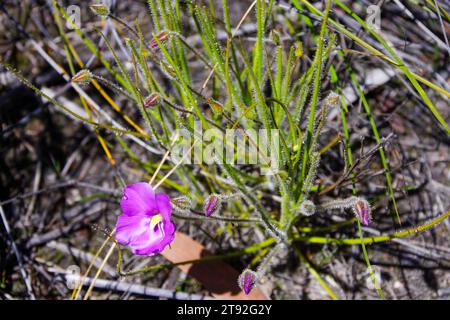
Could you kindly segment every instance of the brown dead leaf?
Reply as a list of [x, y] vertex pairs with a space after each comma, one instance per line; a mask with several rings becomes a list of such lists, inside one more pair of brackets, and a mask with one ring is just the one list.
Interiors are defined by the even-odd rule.
[[[202, 284], [215, 298], [224, 299], [247, 300], [268, 300], [268, 297], [260, 290], [256, 287], [247, 297], [238, 286], [237, 281], [240, 273], [229, 265], [222, 261], [211, 261], [194, 264], [184, 264], [178, 266], [181, 270], [194, 278]], [[161, 254], [172, 263], [176, 263], [184, 261], [200, 259], [212, 254], [206, 250], [204, 246], [187, 235], [183, 233], [177, 232], [174, 240], [171, 245], [171, 248], [166, 248]]]

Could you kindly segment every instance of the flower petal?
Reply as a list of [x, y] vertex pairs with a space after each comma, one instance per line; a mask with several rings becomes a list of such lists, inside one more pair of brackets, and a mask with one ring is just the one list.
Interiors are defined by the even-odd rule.
[[155, 198], [155, 194], [153, 190], [149, 184], [145, 182], [140, 182], [127, 186], [124, 190], [124, 194], [122, 199], [120, 205], [124, 214], [129, 216], [140, 215], [144, 215], [151, 216], [157, 213], [157, 206]]
[[172, 210], [170, 199], [166, 194], [162, 193], [158, 193], [155, 197], [159, 213], [162, 215], [164, 220], [166, 221], [170, 221]]
[[140, 255], [144, 255], [148, 256], [156, 254], [162, 252], [165, 248], [168, 245], [174, 240], [175, 234], [175, 224], [171, 221], [163, 221], [156, 225], [155, 227], [150, 233], [151, 235], [148, 242], [144, 246], [137, 248], [139, 247], [132, 248], [134, 253]]
[[174, 240], [175, 230], [175, 224], [171, 221], [162, 220], [150, 229], [151, 221], [150, 217], [140, 215], [136, 216], [130, 216], [123, 214], [118, 217], [118, 220], [116, 226], [116, 233], [115, 238], [119, 243], [130, 247], [134, 254], [141, 255], [151, 255], [162, 252], [166, 246]]
[[149, 229], [151, 218], [146, 216], [140, 215], [131, 216], [123, 214], [118, 217], [116, 228], [115, 239], [121, 244], [129, 246], [139, 245], [141, 243], [145, 243], [149, 235]]

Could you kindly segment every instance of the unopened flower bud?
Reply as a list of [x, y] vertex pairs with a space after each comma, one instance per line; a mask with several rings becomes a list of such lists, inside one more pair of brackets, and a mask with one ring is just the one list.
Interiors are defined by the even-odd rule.
[[151, 93], [144, 101], [144, 107], [147, 108], [153, 107], [159, 104], [161, 99], [159, 94], [157, 93]]
[[340, 96], [337, 94], [333, 92], [331, 92], [327, 97], [326, 102], [328, 106], [335, 106], [339, 101]]
[[90, 71], [86, 69], [82, 69], [76, 74], [72, 77], [71, 81], [75, 83], [82, 84], [88, 84], [90, 83], [92, 79], [92, 75]]
[[353, 209], [355, 215], [361, 223], [367, 226], [368, 226], [371, 219], [371, 210], [370, 205], [367, 200], [359, 198], [354, 202]]
[[[167, 31], [160, 31], [156, 36], [156, 37], [161, 44], [164, 44], [168, 40], [170, 35], [169, 34]], [[157, 41], [153, 38], [150, 42], [150, 44], [149, 44], [152, 49], [156, 49], [159, 48]]]
[[249, 269], [245, 269], [241, 274], [239, 277], [238, 282], [239, 287], [243, 290], [246, 295], [248, 295], [255, 286], [256, 284], [257, 278], [257, 274], [253, 271]]
[[206, 217], [208, 217], [210, 216], [219, 210], [221, 206], [221, 200], [219, 196], [214, 194], [212, 194], [207, 198], [203, 205], [203, 212]]
[[185, 196], [184, 196], [176, 198], [172, 199], [171, 198], [171, 203], [178, 208], [185, 210], [191, 208], [192, 204], [192, 200], [189, 198]]
[[170, 65], [164, 62], [161, 62], [161, 65], [162, 69], [167, 76], [173, 80], [177, 78], [176, 70]]
[[110, 13], [109, 7], [103, 4], [93, 4], [89, 6], [92, 11], [96, 14], [103, 17], [107, 17]]
[[300, 205], [300, 206], [299, 210], [301, 214], [305, 216], [309, 216], [313, 215], [316, 211], [316, 207], [313, 202], [309, 200], [304, 200]]
[[214, 113], [218, 113], [222, 112], [223, 108], [223, 105], [219, 102], [216, 101], [211, 98], [208, 98], [206, 101], [213, 111]]

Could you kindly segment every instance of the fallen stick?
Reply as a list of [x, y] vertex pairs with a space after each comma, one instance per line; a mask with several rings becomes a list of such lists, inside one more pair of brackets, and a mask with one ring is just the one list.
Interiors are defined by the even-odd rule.
[[[88, 252], [83, 251], [70, 246], [64, 243], [53, 241], [48, 242], [45, 247], [56, 250], [68, 255], [72, 255], [88, 263], [94, 259], [94, 255]], [[103, 270], [109, 275], [113, 277], [117, 275], [116, 270], [110, 266], [106, 265]], [[99, 267], [102, 261], [98, 258], [94, 260], [94, 266]]]
[[[203, 295], [186, 293], [187, 292], [176, 292], [171, 290], [149, 287], [142, 285], [125, 282], [102, 279], [95, 279], [94, 288], [108, 290], [123, 292], [146, 296], [156, 297], [179, 300], [211, 300], [214, 298]], [[78, 285], [82, 277], [79, 275], [70, 274], [52, 269], [48, 270], [55, 273], [64, 279], [63, 280], [69, 283], [77, 283]], [[85, 276], [83, 284], [85, 286], [91, 285], [93, 278]]]

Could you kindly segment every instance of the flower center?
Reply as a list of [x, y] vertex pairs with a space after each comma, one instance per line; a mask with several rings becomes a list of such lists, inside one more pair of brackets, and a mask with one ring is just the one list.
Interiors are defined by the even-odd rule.
[[151, 219], [150, 224], [150, 228], [151, 230], [155, 228], [154, 227], [160, 223], [163, 219], [161, 214], [158, 214], [154, 216]]

